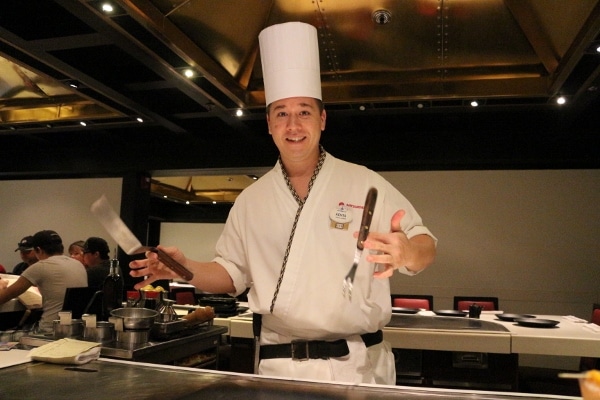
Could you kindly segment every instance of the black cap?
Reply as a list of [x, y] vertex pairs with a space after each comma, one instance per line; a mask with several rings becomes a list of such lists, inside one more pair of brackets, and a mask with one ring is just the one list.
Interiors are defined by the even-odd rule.
[[83, 253], [93, 253], [98, 252], [100, 253], [100, 257], [105, 259], [108, 258], [110, 251], [109, 247], [107, 243], [104, 239], [97, 237], [89, 237], [85, 242], [83, 246]]
[[39, 247], [43, 249], [54, 246], [58, 245], [62, 245], [62, 240], [60, 236], [56, 232], [52, 230], [44, 230], [34, 234], [32, 238], [32, 243], [33, 247]]
[[29, 251], [33, 249], [34, 248], [33, 241], [33, 237], [31, 236], [25, 236], [18, 244], [18, 248], [14, 251]]

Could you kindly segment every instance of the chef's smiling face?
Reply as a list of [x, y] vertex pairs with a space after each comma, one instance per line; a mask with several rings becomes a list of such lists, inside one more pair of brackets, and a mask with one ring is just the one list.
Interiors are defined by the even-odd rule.
[[319, 146], [321, 131], [325, 129], [326, 114], [324, 110], [321, 111], [318, 101], [316, 99], [308, 97], [294, 97], [276, 101], [271, 104], [267, 116], [267, 120], [269, 132], [272, 136], [275, 143], [284, 159], [300, 159], [303, 157], [314, 156], [316, 150]]

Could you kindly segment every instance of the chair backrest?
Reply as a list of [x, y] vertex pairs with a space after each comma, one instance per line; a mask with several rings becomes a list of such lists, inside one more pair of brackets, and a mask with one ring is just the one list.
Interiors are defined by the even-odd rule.
[[433, 310], [433, 295], [410, 295], [392, 294], [391, 297], [392, 307], [417, 308], [428, 310]]
[[589, 321], [595, 324], [600, 325], [600, 304], [594, 304], [593, 307], [591, 321]]
[[174, 293], [175, 297], [176, 304], [183, 305], [196, 305], [197, 303], [194, 293], [195, 292], [189, 291], [179, 291]]
[[97, 288], [91, 287], [72, 287], [66, 289], [62, 310], [65, 311], [71, 311], [73, 319], [80, 319], [86, 308], [92, 299], [94, 300], [87, 311], [87, 313], [92, 314], [101, 315], [102, 311], [102, 296], [98, 296], [94, 299], [94, 296], [97, 291]]
[[483, 310], [490, 311], [495, 310], [499, 310], [499, 303], [497, 297], [489, 297], [467, 296], [454, 296], [454, 310], [468, 310], [470, 305], [474, 304], [474, 303], [483, 307]]

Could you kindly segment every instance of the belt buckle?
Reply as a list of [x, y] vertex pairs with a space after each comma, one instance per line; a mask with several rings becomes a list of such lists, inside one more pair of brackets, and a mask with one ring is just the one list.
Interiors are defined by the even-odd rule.
[[310, 359], [309, 350], [309, 342], [301, 340], [293, 340], [291, 343], [291, 359], [298, 361], [306, 361]]

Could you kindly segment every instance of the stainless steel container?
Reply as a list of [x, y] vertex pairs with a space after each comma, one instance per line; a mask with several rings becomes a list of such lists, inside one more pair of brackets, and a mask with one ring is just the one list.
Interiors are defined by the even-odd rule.
[[179, 317], [173, 307], [174, 302], [176, 301], [168, 299], [163, 299], [160, 307], [158, 311], [159, 313], [155, 321], [161, 323], [174, 321], [178, 319]]
[[99, 342], [109, 342], [114, 340], [114, 324], [110, 322], [102, 321], [98, 321], [95, 327], [85, 327], [83, 335], [83, 338], [88, 341]]
[[140, 330], [136, 331], [132, 330], [126, 330], [124, 331], [117, 331], [116, 334], [117, 342], [125, 344], [138, 344], [147, 343], [149, 340], [149, 336], [150, 330]]
[[111, 316], [122, 319], [123, 325], [122, 324], [124, 330], [149, 330], [153, 324], [158, 312], [154, 310], [142, 308], [121, 308], [111, 311]]
[[84, 328], [84, 324], [83, 320], [79, 319], [72, 319], [70, 324], [60, 324], [60, 320], [53, 320], [54, 337], [55, 339], [70, 338], [81, 338], [83, 334]]

